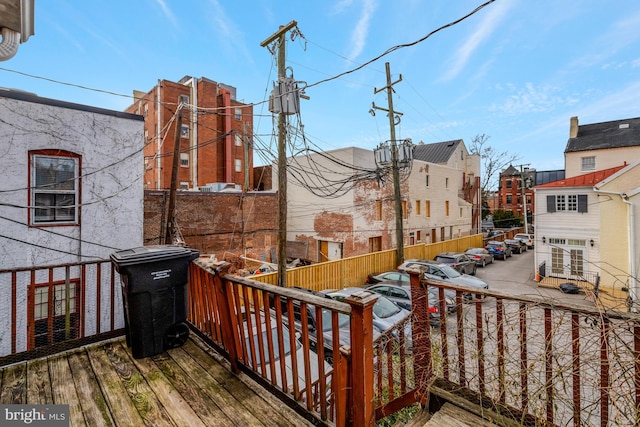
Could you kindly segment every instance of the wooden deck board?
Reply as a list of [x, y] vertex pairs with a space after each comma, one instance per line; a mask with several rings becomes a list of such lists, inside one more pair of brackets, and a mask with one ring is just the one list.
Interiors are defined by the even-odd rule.
[[103, 342], [47, 357], [0, 368], [0, 404], [70, 404], [71, 426], [141, 426], [146, 425], [163, 426], [312, 426], [310, 422], [242, 374], [236, 375], [230, 372], [226, 361], [198, 338], [192, 336], [184, 346], [144, 359], [134, 359], [122, 338]]

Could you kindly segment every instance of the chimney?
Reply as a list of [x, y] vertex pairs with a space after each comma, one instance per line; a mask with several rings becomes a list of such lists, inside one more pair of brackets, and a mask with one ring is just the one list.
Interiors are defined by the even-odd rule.
[[576, 138], [578, 135], [578, 118], [579, 117], [575, 116], [570, 118], [570, 138]]

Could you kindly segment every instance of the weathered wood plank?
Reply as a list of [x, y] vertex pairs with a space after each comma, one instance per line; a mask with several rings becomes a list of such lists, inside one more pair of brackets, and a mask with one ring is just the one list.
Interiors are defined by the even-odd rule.
[[117, 342], [104, 344], [104, 350], [114, 369], [120, 378], [128, 394], [144, 421], [144, 425], [163, 426], [171, 426], [175, 425], [167, 411], [158, 401], [157, 397], [146, 381], [143, 374], [137, 369], [131, 358], [129, 353], [122, 348]]
[[3, 370], [0, 391], [0, 403], [7, 404], [22, 404], [26, 403], [26, 363], [20, 363]]
[[[159, 368], [152, 358], [145, 358], [143, 359], [132, 359], [138, 370], [145, 378], [149, 387], [155, 394], [158, 400], [167, 411], [173, 422], [179, 426], [200, 426], [205, 427], [205, 424], [196, 411], [190, 406], [193, 402], [186, 400], [167, 377], [165, 372], [177, 371], [180, 369], [172, 362], [173, 367], [168, 367], [166, 371]], [[123, 354], [128, 351], [122, 347], [119, 349]]]
[[[183, 371], [182, 375], [178, 376], [171, 373], [167, 374], [185, 396], [193, 396], [192, 404], [209, 417], [220, 421], [221, 425], [235, 426], [240, 425], [263, 425], [238, 402], [213, 378], [186, 352], [180, 348], [170, 350], [167, 356], [175, 364], [176, 368]], [[155, 360], [164, 371], [168, 363], [163, 360]]]
[[50, 404], [53, 402], [52, 389], [48, 368], [47, 359], [35, 359], [27, 363], [27, 399], [26, 403], [33, 404]]
[[186, 352], [176, 349], [153, 357], [155, 363], [184, 399], [188, 401], [193, 409], [205, 423], [210, 423], [215, 420], [215, 425], [223, 427], [225, 426], [234, 427], [239, 424], [229, 419], [215, 401], [202, 390], [194, 379], [201, 378], [202, 372], [198, 370], [199, 365], [188, 356]]
[[119, 426], [140, 426], [145, 424], [139, 413], [136, 407], [130, 398], [126, 389], [120, 377], [113, 367], [103, 348], [101, 347], [93, 347], [86, 349], [88, 354], [92, 369], [100, 383], [105, 398], [115, 424]]
[[85, 425], [85, 421], [79, 399], [76, 391], [71, 372], [66, 355], [65, 353], [48, 358], [48, 366], [50, 379], [52, 386], [52, 395], [54, 404], [69, 404], [69, 409], [70, 425], [77, 426]]
[[486, 420], [485, 420], [458, 407], [449, 403], [445, 403], [439, 411], [433, 414], [431, 418], [424, 426], [451, 427], [490, 427], [498, 425]]
[[[279, 426], [292, 426], [311, 425], [308, 421], [283, 404], [277, 408], [263, 398], [239, 379], [239, 378], [213, 359], [211, 355], [206, 352], [192, 340], [189, 340], [182, 348], [202, 367], [206, 376], [199, 379], [193, 379], [214, 399], [225, 399], [227, 404], [223, 407], [223, 402], [219, 405], [231, 419], [232, 415], [226, 412], [226, 408], [237, 410], [239, 403], [260, 422], [252, 425]], [[288, 417], [282, 416], [285, 411], [289, 413]], [[232, 397], [233, 401], [228, 401], [228, 396]]]
[[86, 352], [75, 352], [68, 355], [69, 365], [72, 373], [72, 377], [75, 384], [76, 390], [87, 425], [94, 426], [113, 426], [114, 422], [112, 418], [103, 395], [97, 381]]

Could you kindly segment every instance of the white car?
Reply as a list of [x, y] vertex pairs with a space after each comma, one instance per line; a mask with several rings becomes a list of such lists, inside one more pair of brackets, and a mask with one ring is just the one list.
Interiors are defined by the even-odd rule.
[[534, 246], [534, 236], [533, 234], [519, 233], [514, 236], [514, 239], [520, 240], [524, 242], [527, 246], [529, 248], [533, 248]]

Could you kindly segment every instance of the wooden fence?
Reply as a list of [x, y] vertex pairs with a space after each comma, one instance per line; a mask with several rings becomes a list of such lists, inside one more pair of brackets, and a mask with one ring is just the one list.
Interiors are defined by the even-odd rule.
[[[301, 287], [318, 291], [328, 289], [340, 289], [348, 287], [364, 286], [368, 274], [375, 272], [379, 273], [396, 269], [396, 250], [392, 249], [331, 261], [291, 269], [287, 271], [287, 287]], [[433, 259], [439, 252], [462, 252], [471, 247], [482, 247], [483, 240], [480, 234], [429, 244], [419, 244], [405, 247], [405, 259]], [[251, 279], [268, 284], [277, 285], [277, 272], [251, 276]]]

